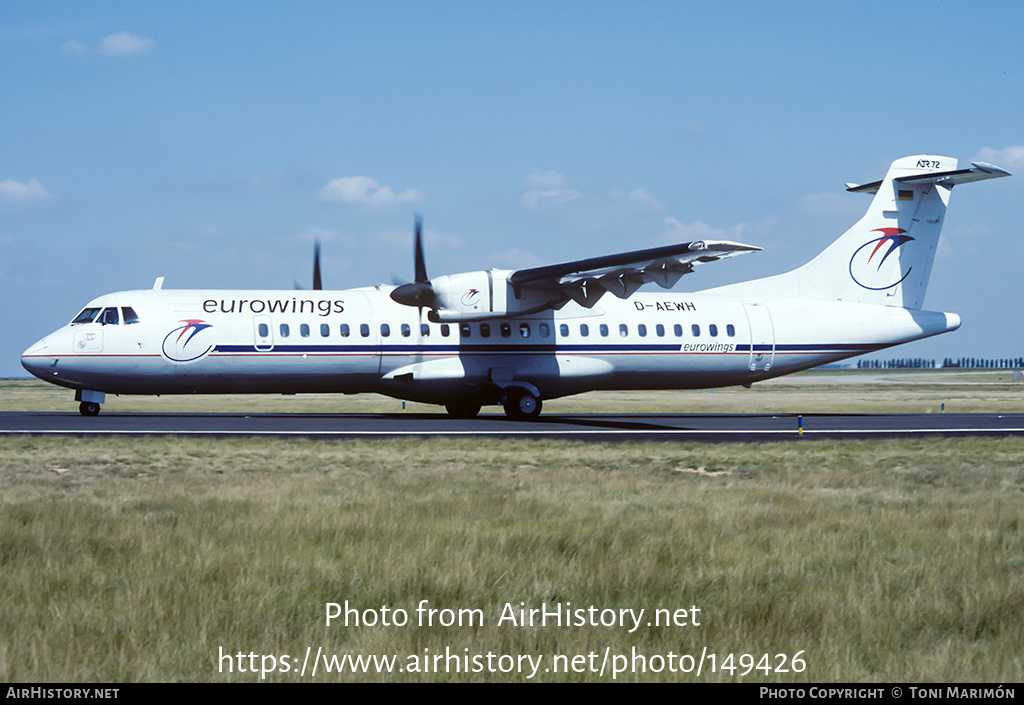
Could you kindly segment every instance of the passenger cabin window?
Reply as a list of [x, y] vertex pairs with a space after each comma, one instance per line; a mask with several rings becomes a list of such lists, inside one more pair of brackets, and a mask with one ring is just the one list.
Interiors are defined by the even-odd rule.
[[310, 329], [308, 324], [300, 324], [300, 333], [301, 337], [305, 338], [309, 337], [310, 333]]
[[735, 326], [732, 324], [728, 324], [726, 327], [726, 332], [728, 337], [735, 337]]
[[126, 325], [138, 323], [141, 321], [135, 311], [130, 307], [121, 307], [122, 315], [124, 324]]
[[449, 324], [441, 324], [441, 333], [442, 337], [449, 337], [450, 333], [450, 328]]
[[621, 337], [626, 337], [628, 334], [628, 326], [625, 324], [620, 324], [619, 329], [620, 338]]
[[711, 337], [717, 337], [718, 333], [718, 329], [717, 325], [713, 324], [709, 324], [709, 333]]
[[288, 324], [282, 323], [280, 326], [280, 333], [281, 337], [288, 337], [290, 333], [290, 328]]
[[430, 334], [430, 329], [429, 324], [424, 323], [420, 325], [420, 335], [423, 337], [428, 337]]
[[646, 337], [647, 333], [647, 328], [645, 324], [639, 324], [638, 327], [638, 334], [642, 337]]
[[96, 318], [100, 311], [100, 308], [85, 308], [72, 322], [72, 324], [90, 323], [96, 320]]
[[104, 325], [118, 325], [120, 320], [118, 310], [117, 308], [111, 307], [104, 310], [101, 315], [101, 323]]
[[691, 327], [691, 331], [693, 336], [695, 337], [699, 337], [700, 335], [700, 326], [697, 324], [693, 324]]
[[349, 324], [340, 324], [340, 331], [341, 337], [346, 338], [350, 336], [350, 328]]
[[507, 323], [502, 323], [500, 326], [500, 331], [501, 337], [505, 338], [509, 338], [511, 335], [511, 325]]
[[471, 334], [471, 329], [470, 324], [466, 323], [462, 323], [460, 326], [460, 335], [464, 338], [469, 338]]
[[411, 337], [411, 328], [409, 324], [401, 324], [401, 333], [402, 337]]
[[586, 324], [581, 324], [580, 327], [580, 332], [582, 337], [586, 337], [589, 336], [589, 326]]
[[380, 326], [380, 333], [382, 337], [389, 337], [390, 333], [390, 326], [386, 323], [382, 323]]
[[259, 337], [265, 339], [269, 337], [269, 328], [268, 324], [264, 323], [260, 323], [258, 326], [258, 331]]
[[607, 324], [600, 324], [599, 330], [602, 337], [608, 337], [609, 333], [609, 329]]
[[485, 338], [489, 337], [491, 332], [489, 323], [481, 323], [480, 326], [480, 332], [481, 336]]
[[328, 324], [322, 323], [320, 326], [320, 333], [322, 337], [329, 337], [330, 333], [330, 328]]
[[677, 337], [682, 337], [683, 333], [682, 324], [675, 324], [673, 328], [674, 335]]
[[538, 327], [540, 337], [545, 338], [549, 337], [551, 335], [550, 326], [546, 323], [540, 323]]
[[528, 338], [530, 335], [530, 327], [528, 323], [520, 323], [520, 337], [524, 338]]
[[360, 333], [361, 337], [369, 337], [370, 331], [369, 325], [364, 323], [365, 324], [360, 324]]
[[664, 337], [665, 335], [665, 330], [664, 325], [660, 324], [657, 324], [656, 329], [656, 333], [658, 337]]
[[569, 325], [562, 323], [559, 327], [559, 334], [563, 337], [567, 337], [569, 334]]

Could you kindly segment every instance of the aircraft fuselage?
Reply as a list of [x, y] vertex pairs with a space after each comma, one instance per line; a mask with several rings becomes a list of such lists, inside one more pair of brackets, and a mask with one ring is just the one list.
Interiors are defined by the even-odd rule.
[[[625, 300], [608, 297], [591, 310], [571, 302], [559, 310], [524, 316], [458, 323], [433, 323], [415, 309], [391, 302], [388, 286], [328, 292], [141, 290], [104, 295], [89, 303], [86, 309], [118, 309], [118, 323], [89, 322], [68, 324], [25, 351], [22, 362], [36, 376], [64, 387], [116, 394], [375, 392], [402, 399], [445, 405], [459, 398], [497, 404], [496, 389], [519, 382], [533, 387], [546, 399], [598, 389], [684, 389], [743, 385], [955, 329], [960, 318], [949, 314], [863, 304], [780, 298], [760, 301], [708, 293], [637, 293]], [[139, 322], [125, 323], [124, 308], [137, 312]]]

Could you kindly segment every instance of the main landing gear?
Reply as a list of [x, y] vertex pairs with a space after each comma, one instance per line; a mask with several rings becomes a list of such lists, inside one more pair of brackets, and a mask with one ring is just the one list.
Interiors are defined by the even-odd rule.
[[95, 402], [83, 402], [80, 403], [79, 410], [81, 415], [86, 416], [97, 416], [100, 412], [100, 404]]
[[449, 416], [458, 419], [464, 419], [475, 418], [479, 413], [481, 409], [481, 404], [472, 402], [456, 402], [447, 404], [446, 403], [445, 408]]
[[510, 388], [505, 395], [502, 402], [504, 410], [508, 418], [514, 420], [534, 420], [539, 417], [543, 403], [528, 390], [520, 388]]
[[[537, 420], [541, 412], [542, 403], [533, 390], [517, 386], [512, 386], [501, 390], [499, 400], [502, 405], [506, 415], [510, 420], [527, 421]], [[481, 409], [481, 402], [472, 400], [450, 402], [444, 406], [450, 418], [467, 419], [476, 417]], [[488, 403], [493, 403], [493, 398]]]

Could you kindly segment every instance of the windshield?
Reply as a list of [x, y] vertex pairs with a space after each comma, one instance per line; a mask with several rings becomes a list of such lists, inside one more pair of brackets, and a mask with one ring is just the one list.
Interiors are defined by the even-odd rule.
[[96, 308], [85, 308], [72, 322], [72, 324], [87, 323], [93, 322], [96, 318], [101, 308]]

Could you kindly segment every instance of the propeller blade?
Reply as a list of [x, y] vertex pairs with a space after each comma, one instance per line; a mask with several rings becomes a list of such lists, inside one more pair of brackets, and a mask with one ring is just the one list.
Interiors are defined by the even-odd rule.
[[426, 271], [425, 261], [422, 243], [422, 217], [417, 213], [415, 221], [415, 249], [414, 253], [415, 261], [415, 282], [422, 283], [429, 281]]
[[422, 234], [422, 218], [418, 213], [415, 220], [414, 241], [415, 282], [402, 284], [391, 291], [390, 295], [393, 300], [403, 305], [418, 307], [422, 315], [422, 308], [437, 308], [437, 297], [427, 275], [423, 251]]
[[322, 286], [320, 266], [320, 258], [321, 244], [318, 238], [315, 242], [314, 253], [313, 276], [313, 290], [321, 290]]

